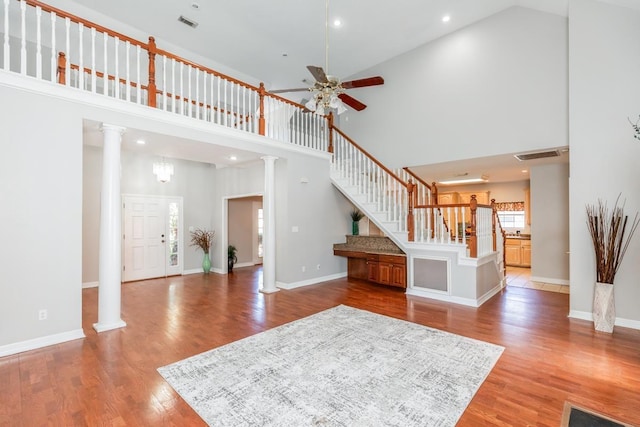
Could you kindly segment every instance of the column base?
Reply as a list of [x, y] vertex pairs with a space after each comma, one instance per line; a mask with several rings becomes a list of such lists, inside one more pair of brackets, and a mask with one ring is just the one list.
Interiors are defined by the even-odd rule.
[[115, 329], [125, 327], [127, 323], [122, 320], [118, 321], [113, 323], [108, 324], [94, 323], [93, 326], [94, 330], [99, 333]]
[[274, 289], [259, 289], [259, 292], [263, 293], [268, 294], [274, 293], [280, 291], [280, 289], [276, 288]]

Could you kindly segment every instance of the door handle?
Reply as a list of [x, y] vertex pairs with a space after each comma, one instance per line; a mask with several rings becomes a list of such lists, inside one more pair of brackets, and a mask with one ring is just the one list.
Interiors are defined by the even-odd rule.
[[165, 241], [166, 240], [161, 240], [161, 243], [164, 243]]

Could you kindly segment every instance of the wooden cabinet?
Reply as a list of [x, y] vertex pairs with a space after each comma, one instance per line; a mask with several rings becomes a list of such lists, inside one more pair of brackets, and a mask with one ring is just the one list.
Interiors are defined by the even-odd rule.
[[406, 257], [404, 256], [373, 254], [369, 254], [367, 257], [368, 271], [369, 272], [368, 279], [373, 282], [397, 287], [406, 288]]
[[505, 261], [506, 265], [510, 266], [531, 267], [531, 241], [523, 239], [511, 239], [507, 238], [505, 244]]
[[[459, 202], [456, 203], [469, 204], [471, 200], [471, 196], [475, 194], [476, 196], [477, 203], [483, 205], [490, 205], [490, 191], [485, 191], [481, 192], [480, 191], [476, 192], [463, 192], [457, 193]], [[471, 220], [471, 213], [469, 208], [465, 208], [465, 222], [470, 224]]]
[[449, 193], [439, 193], [438, 196], [438, 204], [456, 204], [460, 203], [459, 198], [459, 194], [456, 192], [451, 192]]

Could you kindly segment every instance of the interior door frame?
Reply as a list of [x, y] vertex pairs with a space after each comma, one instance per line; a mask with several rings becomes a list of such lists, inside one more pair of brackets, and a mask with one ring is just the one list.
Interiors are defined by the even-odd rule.
[[236, 199], [241, 199], [251, 197], [260, 197], [264, 198], [264, 194], [261, 192], [254, 193], [248, 193], [239, 195], [227, 196], [223, 196], [222, 201], [222, 225], [223, 223], [221, 241], [223, 251], [221, 251], [220, 260], [222, 266], [223, 273], [228, 273], [227, 268], [227, 251], [223, 250], [228, 247], [228, 240], [229, 234], [228, 230], [229, 224], [228, 222], [229, 200]]
[[[165, 249], [165, 261], [164, 265], [165, 271], [164, 277], [171, 275], [182, 275], [184, 271], [184, 247], [186, 243], [184, 232], [184, 201], [182, 196], [153, 195], [147, 194], [121, 193], [121, 210], [122, 208], [121, 223], [122, 230], [121, 259], [122, 265], [125, 266], [125, 212], [124, 205], [126, 197], [127, 198], [159, 199], [164, 201], [165, 205], [165, 230], [164, 228], [166, 242]], [[178, 231], [178, 265], [175, 270], [168, 274], [169, 264], [169, 246], [168, 242], [169, 236], [168, 209], [168, 204], [175, 200], [179, 206]], [[124, 282], [124, 272], [122, 272], [122, 279]], [[138, 279], [142, 281], [147, 279]]]

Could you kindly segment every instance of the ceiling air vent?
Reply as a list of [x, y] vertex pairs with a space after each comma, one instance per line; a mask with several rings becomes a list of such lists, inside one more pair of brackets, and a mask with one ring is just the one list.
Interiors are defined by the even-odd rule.
[[181, 15], [180, 17], [179, 15], [178, 21], [183, 23], [193, 28], [196, 28], [198, 25], [198, 23], [185, 17]]
[[550, 151], [545, 151], [528, 153], [517, 154], [513, 156], [520, 161], [524, 161], [544, 158], [555, 157], [561, 156], [559, 150], [552, 150]]

